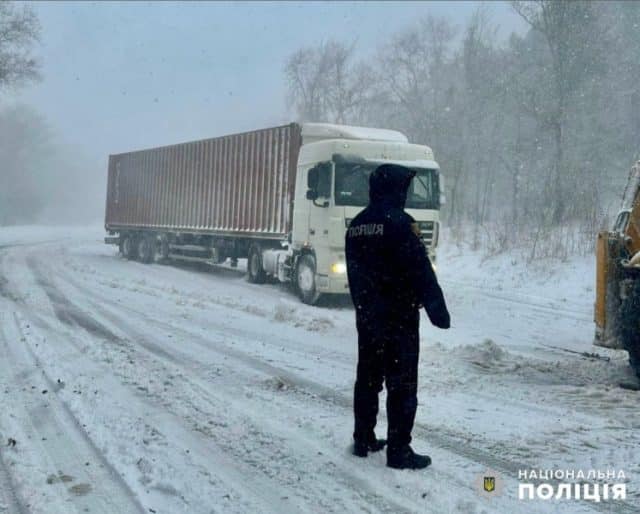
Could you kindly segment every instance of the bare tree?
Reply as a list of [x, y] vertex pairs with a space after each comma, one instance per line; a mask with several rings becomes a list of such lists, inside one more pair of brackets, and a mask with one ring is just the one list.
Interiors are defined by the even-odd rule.
[[473, 14], [465, 28], [460, 58], [462, 70], [463, 95], [464, 109], [462, 114], [461, 135], [463, 140], [464, 164], [459, 180], [463, 178], [473, 184], [474, 194], [470, 204], [472, 219], [478, 220], [474, 225], [474, 247], [479, 244], [479, 228], [486, 219], [489, 208], [489, 197], [493, 190], [492, 186], [498, 160], [495, 156], [503, 109], [502, 102], [504, 95], [496, 59], [497, 53], [495, 49], [496, 28], [490, 23], [486, 6], [482, 5]]
[[457, 30], [447, 19], [430, 16], [421, 20], [406, 30], [392, 37], [390, 42], [383, 47], [380, 56], [383, 71], [382, 79], [398, 109], [411, 125], [404, 128], [417, 140], [438, 146], [440, 130], [447, 106], [445, 102], [448, 88], [448, 60], [453, 50], [453, 41]]
[[580, 227], [587, 249], [592, 242], [592, 228], [607, 214], [603, 208], [618, 205], [627, 167], [638, 151], [640, 91], [637, 29], [640, 12], [639, 2], [538, 1], [513, 3], [513, 7], [530, 24], [529, 30], [500, 43], [486, 7], [479, 8], [468, 21], [460, 38], [449, 19], [431, 17], [420, 20], [382, 41], [378, 54], [363, 63], [355, 63], [354, 46], [329, 42], [292, 54], [286, 69], [289, 89], [301, 118], [349, 123], [362, 120], [363, 124], [401, 130], [414, 142], [431, 145], [441, 166], [449, 200], [443, 210], [443, 220], [463, 239], [471, 234], [478, 245], [491, 244], [496, 252], [515, 245], [528, 248], [530, 257], [555, 253], [560, 256], [577, 247], [572, 230]]
[[369, 99], [375, 83], [374, 75], [369, 66], [363, 63], [354, 63], [355, 43], [349, 45], [331, 40], [316, 47], [300, 49], [290, 56], [286, 63], [285, 70], [290, 99], [294, 103], [299, 118], [308, 121], [329, 121], [343, 124], [356, 122], [363, 117], [363, 110]]
[[0, 1], [0, 88], [16, 87], [39, 78], [39, 66], [32, 53], [34, 46], [39, 41], [40, 24], [33, 10], [27, 5], [18, 6], [12, 2]]
[[0, 225], [35, 221], [40, 213], [47, 195], [42, 189], [42, 176], [40, 172], [50, 154], [50, 134], [43, 119], [32, 110], [24, 107], [14, 107], [0, 110], [0, 172], [2, 179], [2, 186], [0, 190]]
[[544, 117], [546, 123], [553, 135], [554, 151], [553, 189], [554, 193], [554, 221], [558, 222], [563, 219], [566, 209], [566, 194], [563, 177], [567, 172], [565, 157], [567, 110], [571, 96], [588, 77], [592, 77], [602, 60], [599, 49], [603, 34], [596, 21], [592, 2], [580, 0], [570, 1], [535, 0], [531, 1], [511, 1], [513, 8], [532, 28], [543, 35], [547, 43], [550, 56], [551, 66], [542, 68], [551, 87], [551, 102], [547, 109], [534, 113], [539, 117]]
[[285, 68], [285, 73], [288, 84], [289, 95], [291, 100], [295, 105], [299, 118], [303, 120], [319, 120], [323, 118], [326, 111], [326, 89], [325, 85], [327, 70], [323, 69], [323, 63], [318, 60], [315, 48], [305, 48], [297, 51], [288, 58]]

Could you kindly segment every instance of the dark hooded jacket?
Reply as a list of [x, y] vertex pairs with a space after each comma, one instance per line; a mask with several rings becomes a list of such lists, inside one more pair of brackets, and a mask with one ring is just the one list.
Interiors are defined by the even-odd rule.
[[428, 258], [426, 249], [412, 228], [413, 218], [404, 211], [408, 188], [416, 172], [402, 166], [385, 164], [378, 167], [370, 176], [370, 204], [354, 218], [347, 229], [345, 245], [348, 277], [351, 295], [356, 309], [357, 316], [375, 320], [402, 319], [402, 313], [415, 312], [420, 306], [424, 306], [431, 322], [441, 328], [449, 328], [450, 318], [441, 289]]

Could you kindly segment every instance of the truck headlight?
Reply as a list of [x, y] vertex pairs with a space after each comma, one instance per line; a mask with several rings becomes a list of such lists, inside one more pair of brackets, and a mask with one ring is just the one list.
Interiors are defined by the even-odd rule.
[[331, 265], [331, 272], [335, 274], [342, 274], [346, 273], [346, 264], [341, 262], [338, 262]]

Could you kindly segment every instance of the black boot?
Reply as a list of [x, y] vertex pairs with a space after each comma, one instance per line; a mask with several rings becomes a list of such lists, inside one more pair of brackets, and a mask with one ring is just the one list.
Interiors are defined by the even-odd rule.
[[381, 450], [385, 447], [386, 443], [386, 439], [378, 439], [373, 435], [365, 439], [358, 439], [354, 440], [354, 444], [352, 453], [356, 456], [361, 457], [367, 457], [368, 452], [376, 452]]
[[427, 467], [431, 464], [431, 458], [427, 455], [416, 454], [409, 445], [398, 448], [387, 447], [387, 466], [396, 469], [423, 469]]

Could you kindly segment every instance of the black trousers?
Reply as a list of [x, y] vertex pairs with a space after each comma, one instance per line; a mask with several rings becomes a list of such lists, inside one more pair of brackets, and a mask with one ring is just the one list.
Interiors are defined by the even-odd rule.
[[372, 436], [379, 408], [378, 397], [384, 382], [387, 389], [388, 447], [397, 448], [410, 443], [417, 406], [417, 393], [419, 346], [419, 311], [411, 309], [399, 314], [385, 315], [374, 317], [361, 314], [357, 316], [358, 344], [358, 357], [357, 374], [354, 391], [354, 410], [355, 420], [354, 439], [366, 441]]

